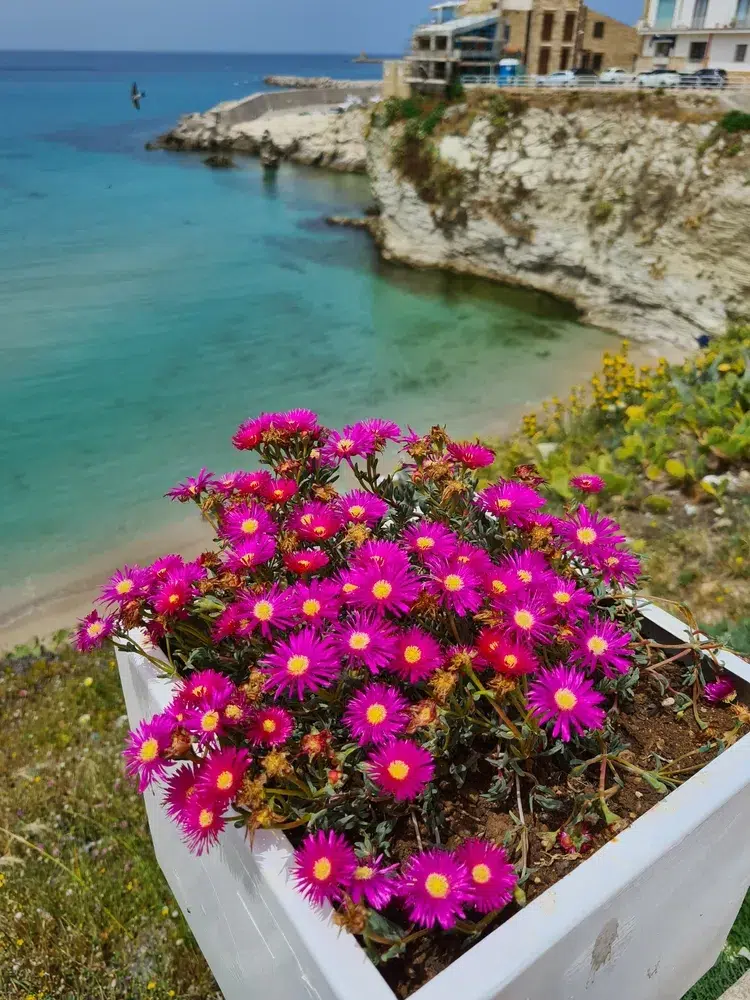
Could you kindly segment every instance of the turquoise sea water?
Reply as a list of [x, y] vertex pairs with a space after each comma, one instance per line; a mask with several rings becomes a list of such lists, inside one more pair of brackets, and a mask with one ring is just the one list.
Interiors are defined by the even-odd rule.
[[[127, 555], [142, 536], [180, 523], [186, 512], [160, 498], [171, 484], [204, 464], [221, 471], [242, 464], [228, 440], [238, 421], [265, 408], [312, 406], [332, 425], [377, 413], [423, 428], [440, 420], [460, 434], [472, 434], [498, 424], [591, 366], [610, 338], [576, 323], [568, 311], [548, 299], [476, 281], [382, 264], [365, 233], [326, 228], [323, 215], [359, 212], [368, 202], [367, 180], [285, 166], [271, 185], [252, 160], [234, 172], [212, 172], [195, 156], [144, 152], [143, 144], [183, 114], [259, 89], [266, 72], [371, 76], [379, 67], [355, 66], [342, 57], [99, 55], [0, 53], [0, 475], [3, 485], [0, 521], [3, 585], [0, 589], [0, 628], [14, 617], [18, 602], [42, 601], [50, 586], [81, 579], [95, 558]], [[128, 92], [133, 79], [148, 93], [140, 116], [130, 107]]]

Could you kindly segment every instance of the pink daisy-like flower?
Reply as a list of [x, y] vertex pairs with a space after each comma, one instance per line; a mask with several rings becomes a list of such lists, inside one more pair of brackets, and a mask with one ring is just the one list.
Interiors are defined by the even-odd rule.
[[427, 584], [427, 590], [438, 598], [443, 607], [447, 608], [462, 616], [476, 612], [484, 601], [478, 574], [467, 565], [452, 559], [436, 562], [431, 565], [432, 575]]
[[321, 429], [318, 416], [314, 411], [304, 408], [296, 408], [274, 416], [273, 426], [279, 425], [285, 432], [293, 436], [299, 435], [316, 436], [320, 433]]
[[361, 426], [366, 432], [370, 433], [374, 436], [376, 449], [381, 451], [385, 444], [389, 441], [397, 442], [401, 440], [401, 428], [394, 422], [389, 420], [378, 418], [369, 418], [359, 422], [357, 426]]
[[170, 576], [165, 583], [158, 588], [152, 598], [152, 602], [157, 614], [164, 615], [176, 614], [183, 611], [190, 603], [197, 593], [196, 589], [190, 585], [185, 576], [180, 574]]
[[572, 622], [586, 617], [593, 598], [589, 593], [576, 585], [575, 581], [552, 575], [546, 582], [546, 588], [555, 610], [564, 621]]
[[455, 852], [456, 859], [467, 868], [472, 889], [471, 906], [481, 913], [489, 913], [502, 908], [511, 901], [517, 881], [517, 876], [503, 849], [486, 840], [473, 838], [464, 842]]
[[234, 447], [240, 450], [255, 450], [262, 440], [263, 435], [270, 425], [271, 415], [265, 413], [250, 419], [241, 424], [232, 439]]
[[452, 560], [465, 566], [472, 570], [480, 579], [492, 569], [492, 561], [486, 550], [477, 545], [464, 541], [459, 541], [453, 555]]
[[173, 726], [171, 721], [163, 715], [157, 715], [147, 722], [143, 722], [134, 730], [129, 733], [123, 753], [127, 775], [138, 779], [141, 794], [153, 782], [164, 776], [171, 763], [166, 757], [166, 752], [170, 749]]
[[633, 652], [629, 649], [631, 636], [612, 621], [594, 617], [591, 621], [579, 627], [574, 633], [572, 639], [573, 644], [572, 659], [591, 669], [601, 668], [607, 677], [614, 677], [614, 671], [625, 674], [631, 669]]
[[511, 641], [499, 631], [494, 629], [483, 629], [477, 639], [477, 647], [481, 664], [486, 664], [498, 673], [509, 676], [518, 676], [535, 672], [540, 668], [540, 662], [533, 652], [524, 644]]
[[342, 528], [342, 519], [338, 511], [333, 507], [319, 501], [308, 501], [302, 505], [289, 520], [288, 528], [294, 531], [304, 540], [321, 542], [331, 538]]
[[183, 682], [178, 696], [189, 706], [195, 707], [212, 700], [218, 700], [222, 705], [227, 703], [235, 692], [235, 687], [227, 677], [218, 671], [210, 669], [195, 672]]
[[339, 588], [334, 580], [311, 580], [307, 582], [300, 581], [289, 590], [291, 610], [297, 620], [312, 625], [319, 625], [326, 620], [337, 620], [340, 608]]
[[242, 472], [237, 479], [234, 487], [237, 493], [243, 496], [263, 496], [272, 481], [270, 473], [265, 470], [260, 470], [252, 472]]
[[440, 667], [444, 659], [443, 652], [438, 642], [430, 635], [418, 628], [410, 628], [399, 636], [394, 656], [388, 669], [410, 683], [415, 684], [427, 678]]
[[284, 565], [292, 572], [302, 576], [316, 572], [329, 564], [330, 560], [328, 555], [319, 549], [308, 549], [284, 554], [283, 559]]
[[122, 570], [117, 570], [101, 592], [100, 599], [104, 604], [123, 604], [135, 599], [142, 597], [147, 593], [149, 582], [149, 573], [141, 567], [135, 566], [124, 566]]
[[405, 740], [393, 740], [371, 754], [366, 763], [367, 772], [375, 785], [383, 791], [393, 795], [397, 801], [412, 800], [422, 793], [433, 777], [435, 768], [431, 754], [416, 744]]
[[298, 486], [296, 480], [288, 478], [270, 478], [263, 486], [261, 490], [261, 495], [269, 504], [276, 505], [282, 505], [288, 502], [298, 491]]
[[735, 700], [737, 696], [737, 691], [734, 683], [728, 675], [721, 675], [714, 681], [706, 684], [704, 690], [704, 697], [709, 703], [730, 702]]
[[243, 592], [239, 595], [238, 614], [242, 623], [238, 631], [242, 636], [250, 636], [257, 628], [265, 638], [269, 637], [273, 629], [286, 629], [292, 624], [293, 615], [289, 591], [281, 590], [277, 583], [258, 593]]
[[409, 719], [407, 702], [396, 689], [385, 684], [370, 684], [350, 700], [342, 720], [361, 747], [369, 743], [379, 744], [384, 743], [403, 732]]
[[606, 485], [603, 479], [596, 475], [590, 474], [584, 474], [570, 478], [570, 485], [571, 487], [587, 494], [597, 494], [604, 490]]
[[504, 616], [503, 629], [515, 638], [523, 642], [530, 643], [537, 642], [548, 643], [554, 640], [553, 614], [549, 601], [545, 601], [537, 592], [531, 592], [521, 592], [514, 595], [504, 605]]
[[341, 624], [335, 633], [335, 637], [339, 654], [348, 658], [350, 662], [361, 663], [369, 669], [372, 674], [377, 674], [391, 662], [395, 654], [396, 636], [392, 627], [376, 611], [354, 613], [351, 619]]
[[284, 694], [302, 700], [307, 693], [329, 686], [338, 674], [340, 668], [331, 639], [319, 637], [312, 628], [305, 628], [298, 633], [290, 635], [275, 645], [272, 653], [265, 658], [265, 662], [271, 671], [266, 685], [267, 689], [275, 691], [276, 698]]
[[639, 559], [629, 552], [613, 549], [603, 553], [592, 561], [593, 565], [597, 571], [601, 573], [605, 583], [615, 582], [621, 585], [635, 585], [641, 574], [641, 565]]
[[168, 578], [172, 577], [177, 573], [184, 568], [184, 562], [181, 556], [174, 554], [168, 554], [154, 561], [150, 566], [146, 567], [144, 571], [150, 579], [150, 583], [152, 587], [156, 587], [166, 582]]
[[241, 624], [242, 615], [239, 606], [235, 604], [231, 604], [214, 619], [211, 632], [213, 640], [218, 642], [230, 636], [237, 635]]
[[509, 572], [515, 579], [520, 587], [524, 588], [545, 586], [552, 574], [546, 558], [540, 553], [533, 550], [524, 550], [520, 552], [513, 552], [502, 561], [501, 568]]
[[594, 562], [619, 544], [625, 541], [618, 525], [610, 519], [589, 510], [582, 504], [572, 516], [557, 522], [557, 532], [574, 554]]
[[583, 672], [564, 666], [560, 666], [544, 672], [529, 686], [528, 702], [537, 718], [544, 724], [554, 719], [552, 734], [555, 738], [560, 737], [566, 742], [570, 741], [573, 733], [581, 734], [590, 729], [601, 729], [607, 715], [600, 706], [604, 701], [603, 696], [595, 690], [593, 684]]
[[382, 566], [373, 560], [369, 565], [363, 568], [357, 568], [350, 574], [350, 581], [357, 588], [351, 593], [350, 601], [360, 607], [375, 609], [380, 613], [388, 611], [399, 616], [407, 613], [420, 592], [420, 583], [409, 567], [389, 562]]
[[179, 484], [168, 491], [165, 495], [171, 499], [181, 502], [186, 502], [199, 499], [202, 494], [207, 491], [212, 484], [213, 480], [213, 473], [209, 472], [206, 468], [202, 468], [197, 476], [188, 478], [185, 482]]
[[483, 589], [492, 599], [501, 599], [520, 589], [523, 585], [512, 570], [492, 564], [482, 576]]
[[399, 568], [408, 569], [410, 564], [407, 555], [397, 543], [376, 539], [370, 539], [354, 552], [351, 558], [351, 568], [356, 569], [368, 568], [374, 564], [383, 568]]
[[169, 817], [178, 824], [183, 825], [189, 804], [196, 793], [201, 770], [193, 764], [184, 764], [167, 776], [164, 782], [165, 791], [164, 804]]
[[410, 920], [423, 927], [431, 928], [438, 924], [445, 930], [450, 930], [458, 919], [463, 919], [465, 906], [471, 903], [474, 895], [471, 879], [465, 865], [452, 854], [439, 849], [432, 849], [413, 856], [408, 860], [403, 874], [398, 882], [397, 893], [404, 901]]
[[270, 707], [261, 709], [253, 713], [247, 735], [250, 742], [256, 745], [273, 747], [286, 743], [294, 730], [294, 720], [290, 713], [280, 707]]
[[323, 464], [336, 467], [344, 460], [350, 461], [353, 457], [367, 457], [376, 451], [375, 434], [360, 424], [343, 427], [343, 431], [331, 430], [321, 452], [321, 460]]
[[224, 709], [228, 699], [219, 694], [214, 694], [202, 699], [197, 707], [188, 709], [185, 713], [183, 725], [186, 730], [197, 739], [200, 744], [204, 746], [213, 742], [225, 733], [227, 724], [224, 714]]
[[376, 910], [382, 910], [389, 904], [395, 893], [397, 885], [395, 873], [398, 869], [398, 863], [385, 867], [382, 855], [377, 857], [369, 857], [358, 860], [348, 891], [353, 903], [365, 902]]
[[100, 646], [114, 631], [116, 620], [114, 614], [102, 618], [97, 611], [93, 610], [90, 614], [79, 620], [75, 631], [74, 640], [77, 649], [84, 653]]
[[182, 825], [185, 835], [185, 841], [190, 850], [199, 856], [217, 843], [220, 835], [226, 827], [226, 820], [222, 817], [224, 806], [220, 803], [210, 803], [202, 800], [201, 795], [197, 793], [190, 798], [184, 811]]
[[541, 509], [546, 504], [546, 499], [530, 487], [520, 483], [511, 481], [501, 481], [497, 484], [486, 488], [477, 495], [474, 502], [484, 510], [497, 517], [502, 518], [512, 525], [519, 526], [524, 524], [527, 518]]
[[239, 575], [243, 575], [272, 559], [276, 550], [276, 542], [270, 535], [258, 535], [245, 541], [236, 542], [231, 549], [227, 549], [223, 554], [224, 564], [229, 571]]
[[256, 537], [275, 533], [277, 529], [276, 523], [262, 505], [255, 503], [243, 503], [229, 510], [223, 517], [220, 529], [222, 536], [226, 538], [235, 544]]
[[235, 690], [227, 701], [222, 710], [222, 720], [228, 728], [242, 726], [246, 723], [251, 711], [251, 707], [244, 693], [240, 690]]
[[454, 532], [439, 522], [421, 521], [406, 528], [403, 534], [403, 540], [409, 551], [415, 554], [421, 560], [445, 559], [451, 557], [455, 551], [458, 539]]
[[198, 795], [205, 801], [227, 804], [234, 798], [242, 783], [245, 774], [251, 762], [251, 758], [245, 749], [223, 748], [210, 754], [203, 764], [197, 784]]
[[295, 853], [292, 874], [298, 888], [309, 901], [316, 905], [320, 905], [326, 901], [336, 901], [341, 898], [343, 890], [350, 885], [357, 863], [356, 855], [344, 836], [338, 833], [319, 831], [306, 837]]
[[448, 443], [447, 450], [450, 456], [457, 462], [472, 470], [491, 466], [495, 460], [495, 452], [477, 442], [470, 442], [464, 441]]
[[373, 527], [388, 512], [388, 503], [380, 498], [365, 491], [355, 490], [340, 497], [336, 503], [337, 511], [344, 522], [366, 524]]

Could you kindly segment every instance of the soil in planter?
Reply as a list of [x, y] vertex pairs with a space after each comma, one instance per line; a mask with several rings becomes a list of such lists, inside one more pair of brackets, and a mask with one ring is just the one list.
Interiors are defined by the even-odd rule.
[[[674, 782], [683, 782], [717, 756], [737, 735], [738, 719], [729, 705], [699, 703], [698, 715], [705, 728], [699, 728], [690, 705], [679, 717], [655, 679], [643, 679], [635, 692], [634, 701], [616, 716], [616, 732], [628, 749], [620, 756], [632, 766], [648, 772], [648, 779], [618, 762], [603, 764], [599, 760], [574, 777], [555, 768], [554, 757], [546, 758], [547, 773], [535, 775], [561, 807], [553, 811], [538, 803], [532, 811], [528, 802], [532, 784], [527, 779], [518, 781], [525, 824], [519, 824], [518, 796], [513, 775], [509, 775], [513, 791], [501, 806], [482, 797], [492, 777], [490, 765], [442, 803], [449, 834], [446, 845], [451, 848], [469, 836], [482, 836], [504, 845], [517, 865], [525, 856], [528, 876], [521, 884], [522, 898], [511, 904], [477, 935], [434, 931], [416, 939], [399, 955], [378, 967], [397, 997], [405, 998], [442, 971], [478, 941], [514, 915], [522, 904], [529, 902], [556, 883], [663, 798], [671, 788], [654, 787], [653, 772], [674, 762]], [[405, 858], [420, 849], [412, 822], [404, 818], [396, 832], [394, 857]], [[681, 666], [677, 662], [660, 669], [674, 689], [680, 689]], [[599, 799], [599, 789], [604, 789], [607, 807], [618, 819], [606, 825]], [[395, 906], [391, 917], [403, 925], [403, 912]], [[432, 835], [424, 828], [419, 830], [425, 845], [432, 842]]]

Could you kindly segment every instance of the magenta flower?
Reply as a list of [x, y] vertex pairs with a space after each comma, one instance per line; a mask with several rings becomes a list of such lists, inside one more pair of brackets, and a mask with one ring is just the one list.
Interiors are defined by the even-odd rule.
[[394, 422], [389, 420], [378, 418], [369, 418], [359, 422], [356, 426], [360, 426], [367, 432], [373, 435], [375, 443], [376, 450], [381, 450], [388, 441], [397, 442], [401, 440], [401, 428]]
[[329, 580], [311, 580], [307, 582], [301, 581], [289, 589], [291, 610], [297, 620], [310, 625], [319, 625], [328, 620], [337, 620], [340, 608], [339, 588], [335, 581]]
[[404, 632], [399, 636], [393, 659], [388, 669], [407, 682], [415, 684], [427, 678], [440, 667], [444, 659], [442, 650], [438, 642], [430, 635], [418, 628], [414, 627]]
[[272, 559], [276, 550], [276, 542], [270, 535], [257, 535], [247, 540], [235, 543], [231, 549], [227, 549], [223, 555], [225, 565], [228, 570], [239, 575], [243, 575]]
[[375, 453], [376, 447], [375, 434], [360, 424], [347, 426], [341, 431], [331, 430], [320, 455], [323, 464], [336, 467], [344, 460], [350, 461], [353, 457], [366, 457]]
[[587, 494], [597, 494], [605, 489], [606, 484], [603, 479], [596, 475], [590, 474], [584, 474], [571, 478], [570, 483], [571, 487]]
[[247, 735], [250, 742], [256, 745], [273, 747], [286, 743], [294, 730], [294, 721], [292, 716], [284, 709], [277, 707], [271, 707], [258, 710], [252, 716]]
[[626, 541], [620, 532], [619, 526], [612, 520], [590, 511], [582, 504], [572, 516], [557, 522], [557, 531], [573, 553], [593, 562], [606, 554], [617, 545]]
[[261, 442], [263, 438], [263, 434], [267, 431], [270, 425], [272, 415], [268, 414], [261, 414], [260, 416], [248, 420], [242, 423], [234, 435], [232, 439], [235, 448], [239, 450], [255, 450]]
[[146, 595], [149, 583], [148, 572], [139, 566], [126, 566], [121, 570], [117, 570], [106, 586], [101, 590], [100, 599], [104, 604], [123, 604]]
[[213, 640], [218, 642], [230, 636], [237, 635], [242, 623], [242, 616], [238, 605], [233, 604], [226, 607], [213, 621], [211, 632]]
[[[236, 477], [233, 481], [233, 490], [241, 496], [250, 497], [262, 497], [271, 484], [272, 480], [270, 473], [264, 470], [252, 472], [229, 473], [229, 477]], [[217, 491], [226, 493], [227, 487], [226, 482], [223, 487], [219, 485], [225, 477], [220, 477], [213, 486]]]
[[602, 574], [603, 580], [607, 583], [614, 581], [621, 585], [635, 585], [641, 574], [641, 564], [637, 557], [626, 551], [613, 549], [602, 553], [592, 561], [595, 568]]
[[737, 691], [734, 683], [728, 675], [721, 675], [714, 681], [706, 684], [704, 690], [704, 697], [709, 703], [730, 702], [735, 700], [737, 696]]
[[478, 443], [465, 442], [453, 442], [448, 444], [447, 451], [454, 460], [469, 469], [474, 470], [491, 466], [495, 460], [495, 453], [490, 449]]
[[306, 628], [297, 633], [289, 636], [275, 645], [272, 653], [265, 658], [270, 673], [266, 686], [269, 690], [274, 690], [277, 698], [283, 694], [302, 700], [306, 694], [329, 686], [341, 670], [330, 639], [319, 637], [312, 628]]
[[171, 720], [162, 715], [156, 715], [148, 722], [143, 722], [134, 730], [129, 733], [123, 753], [126, 771], [129, 776], [138, 779], [139, 790], [141, 793], [155, 781], [163, 777], [171, 763], [166, 757], [166, 752], [170, 749], [173, 727]]
[[520, 589], [524, 586], [518, 579], [516, 573], [509, 568], [503, 568], [492, 564], [482, 576], [483, 587], [486, 593], [495, 600], [504, 598], [508, 595]]
[[587, 617], [589, 607], [593, 599], [589, 593], [576, 585], [575, 581], [552, 575], [545, 583], [554, 608], [557, 613], [564, 621], [571, 622]]
[[376, 496], [365, 491], [355, 490], [340, 497], [337, 502], [337, 509], [342, 521], [353, 523], [361, 523], [372, 526], [382, 519], [388, 510], [387, 502]]
[[271, 478], [263, 487], [261, 491], [262, 497], [269, 503], [275, 505], [282, 505], [288, 502], [298, 491], [298, 486], [296, 480], [287, 478]]
[[366, 769], [371, 779], [378, 788], [394, 796], [397, 801], [412, 800], [422, 793], [433, 777], [435, 768], [431, 754], [411, 741], [401, 740], [393, 740], [371, 754], [366, 763]]
[[298, 575], [303, 576], [316, 572], [326, 566], [330, 561], [328, 555], [319, 549], [308, 549], [284, 554], [283, 559], [284, 565], [292, 572]]
[[348, 888], [349, 894], [354, 903], [366, 902], [370, 906], [377, 910], [383, 910], [390, 902], [395, 893], [397, 884], [394, 875], [399, 866], [395, 864], [385, 867], [382, 855], [377, 857], [369, 857], [359, 860], [352, 876], [352, 880]]
[[478, 574], [467, 565], [454, 560], [444, 560], [431, 564], [432, 575], [427, 584], [427, 590], [439, 600], [442, 606], [461, 616], [476, 612], [484, 601]]
[[374, 564], [383, 568], [389, 568], [408, 569], [410, 564], [407, 555], [397, 543], [375, 539], [370, 539], [354, 553], [351, 559], [351, 565], [353, 569], [361, 569], [370, 567]]
[[350, 885], [357, 863], [356, 855], [344, 836], [338, 833], [319, 831], [307, 836], [295, 852], [293, 868], [291, 872], [298, 888], [309, 901], [316, 905], [320, 905], [326, 901], [336, 901], [340, 899], [344, 889]]
[[431, 928], [438, 924], [445, 930], [450, 930], [458, 919], [463, 919], [465, 906], [471, 903], [474, 895], [471, 879], [465, 866], [452, 854], [439, 849], [432, 849], [413, 856], [408, 860], [404, 873], [398, 882], [397, 893], [404, 901], [410, 920], [423, 927]]
[[396, 689], [385, 684], [370, 684], [351, 699], [348, 704], [343, 719], [352, 736], [358, 740], [360, 747], [370, 743], [379, 744], [387, 742], [404, 731], [409, 719], [407, 702]]
[[245, 724], [250, 714], [251, 710], [250, 705], [244, 693], [240, 690], [235, 690], [225, 705], [222, 710], [222, 720], [227, 727], [239, 727]]
[[338, 511], [333, 507], [319, 501], [308, 501], [302, 505], [288, 521], [288, 528], [296, 533], [305, 540], [321, 542], [331, 538], [342, 528], [342, 519]]
[[600, 667], [608, 678], [614, 676], [614, 671], [625, 674], [631, 669], [632, 652], [629, 648], [631, 636], [612, 621], [606, 619], [594, 618], [574, 631], [573, 641], [572, 659], [591, 669]]
[[174, 554], [168, 554], [156, 560], [143, 571], [149, 577], [151, 586], [155, 587], [166, 582], [166, 580], [184, 568], [184, 562], [181, 556]]
[[403, 534], [403, 540], [409, 551], [415, 554], [420, 560], [445, 559], [451, 557], [455, 551], [458, 539], [454, 532], [439, 522], [421, 521], [406, 528]]
[[165, 791], [164, 800], [164, 805], [168, 814], [172, 820], [179, 824], [184, 826], [188, 805], [196, 792], [201, 770], [193, 764], [184, 764], [167, 776], [164, 782]]
[[169, 576], [165, 583], [158, 588], [153, 596], [152, 601], [154, 608], [158, 614], [163, 615], [176, 614], [183, 611], [196, 595], [197, 591], [190, 584], [183, 574]]
[[303, 408], [296, 408], [274, 416], [273, 427], [277, 426], [289, 435], [295, 436], [300, 435], [317, 436], [321, 430], [318, 416], [314, 411]]
[[360, 663], [367, 667], [372, 674], [377, 674], [391, 662], [395, 654], [396, 636], [392, 627], [377, 612], [356, 612], [350, 620], [341, 624], [335, 634], [338, 653], [346, 657], [353, 663]]
[[265, 508], [259, 504], [252, 503], [243, 503], [229, 510], [223, 517], [220, 529], [222, 536], [236, 544], [256, 537], [275, 533], [277, 529], [276, 523], [269, 515]]
[[390, 562], [380, 567], [374, 560], [365, 568], [357, 568], [351, 573], [350, 581], [356, 588], [350, 595], [351, 602], [360, 607], [374, 609], [381, 613], [387, 611], [399, 616], [408, 612], [420, 592], [420, 583], [408, 566], [400, 566]]
[[226, 822], [222, 815], [224, 807], [220, 804], [215, 804], [203, 801], [201, 795], [196, 792], [190, 799], [184, 811], [182, 825], [185, 835], [185, 841], [190, 850], [199, 856], [217, 843], [220, 835], [226, 827]]
[[211, 753], [202, 765], [197, 785], [197, 791], [202, 800], [226, 806], [235, 796], [239, 790], [246, 772], [251, 762], [251, 758], [245, 749], [223, 748]]
[[507, 905], [512, 899], [517, 880], [514, 868], [509, 862], [505, 850], [486, 840], [473, 838], [464, 842], [455, 852], [456, 860], [464, 865], [469, 875], [472, 889], [471, 906], [481, 913], [489, 913], [500, 909]]
[[535, 642], [548, 643], [554, 640], [554, 629], [552, 625], [553, 614], [548, 601], [543, 600], [537, 592], [524, 592], [511, 596], [504, 607], [505, 616], [503, 627], [508, 633], [521, 642], [531, 643]]
[[205, 746], [213, 742], [225, 733], [227, 726], [224, 710], [228, 699], [219, 694], [215, 693], [201, 699], [197, 707], [189, 708], [185, 713], [183, 725], [186, 730], [197, 739], [201, 746]]
[[486, 488], [479, 493], [474, 501], [485, 511], [505, 520], [512, 525], [521, 526], [546, 503], [546, 499], [530, 487], [523, 484], [511, 481], [501, 481], [497, 484]]
[[565, 666], [560, 666], [544, 672], [529, 686], [528, 702], [537, 718], [544, 724], [554, 719], [552, 734], [555, 738], [560, 737], [566, 742], [570, 741], [573, 733], [580, 734], [590, 729], [600, 729], [605, 722], [606, 714], [600, 706], [604, 699], [594, 688], [593, 683], [581, 672]]
[[104, 641], [112, 635], [116, 621], [114, 614], [102, 618], [97, 611], [93, 610], [90, 614], [79, 620], [75, 631], [74, 640], [77, 649], [84, 653], [101, 646]]
[[518, 676], [535, 672], [540, 668], [540, 662], [531, 649], [522, 643], [511, 641], [505, 636], [495, 630], [487, 629], [480, 634], [477, 643], [481, 660], [498, 673], [508, 676]]
[[503, 560], [501, 568], [509, 572], [515, 579], [520, 587], [526, 588], [531, 587], [541, 587], [547, 584], [552, 574], [547, 560], [541, 553], [529, 549], [519, 552], [514, 552]]
[[281, 590], [278, 584], [273, 585], [256, 594], [243, 591], [239, 596], [238, 613], [241, 623], [239, 634], [249, 636], [258, 628], [265, 639], [269, 638], [273, 629], [287, 629], [293, 622], [293, 613], [289, 590]]
[[202, 494], [210, 488], [213, 482], [213, 473], [209, 472], [206, 468], [202, 468], [196, 477], [190, 477], [184, 482], [169, 490], [165, 495], [171, 499], [181, 502], [187, 502], [193, 500], [198, 500]]
[[189, 678], [184, 681], [178, 697], [187, 705], [194, 707], [214, 701], [218, 701], [223, 707], [235, 693], [235, 687], [225, 675], [215, 670], [209, 668], [192, 674]]

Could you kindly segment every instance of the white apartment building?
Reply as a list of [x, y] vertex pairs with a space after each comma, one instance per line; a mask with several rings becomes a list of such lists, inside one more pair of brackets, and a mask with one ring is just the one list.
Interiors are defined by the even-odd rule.
[[638, 63], [639, 70], [663, 66], [683, 72], [692, 72], [705, 67], [725, 70], [735, 82], [750, 82], [750, 0], [645, 0], [643, 17], [637, 26], [643, 42]]

